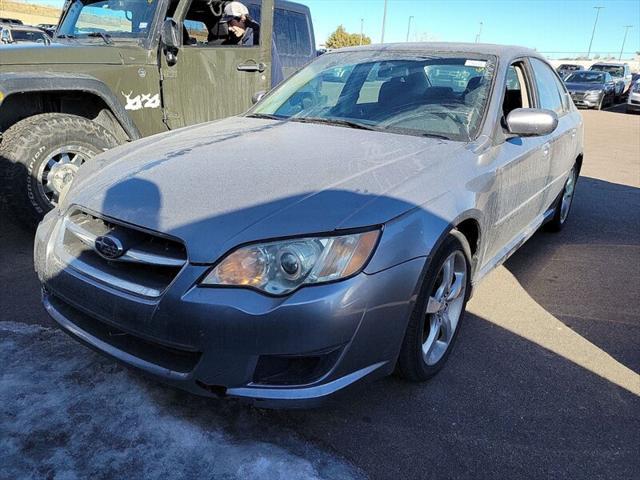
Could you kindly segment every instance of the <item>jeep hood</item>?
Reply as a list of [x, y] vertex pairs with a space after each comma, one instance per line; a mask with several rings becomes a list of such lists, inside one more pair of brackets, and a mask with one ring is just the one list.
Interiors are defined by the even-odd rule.
[[225, 120], [156, 135], [106, 152], [84, 167], [64, 200], [64, 206], [75, 204], [109, 217], [174, 236], [185, 242], [191, 262], [212, 262], [228, 250], [241, 243], [283, 236], [309, 234], [381, 224], [447, 191], [442, 178], [456, 176], [456, 164], [461, 158], [453, 152], [463, 149], [465, 143], [324, 125], [236, 117]]
[[122, 64], [123, 60], [118, 49], [111, 46], [105, 46], [94, 44], [51, 43], [50, 45], [34, 44], [20, 44], [0, 46], [0, 68], [9, 65], [82, 64]]

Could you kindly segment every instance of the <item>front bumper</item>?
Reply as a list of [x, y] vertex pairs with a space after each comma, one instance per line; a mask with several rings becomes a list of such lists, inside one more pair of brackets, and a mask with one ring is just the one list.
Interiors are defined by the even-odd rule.
[[629, 111], [640, 111], [640, 93], [632, 92], [630, 94], [629, 92], [629, 97], [626, 104], [626, 110]]
[[362, 274], [342, 282], [303, 288], [284, 298], [270, 297], [247, 289], [198, 287], [197, 282], [210, 267], [187, 264], [160, 298], [150, 299], [127, 293], [93, 280], [61, 263], [47, 243], [54, 219], [47, 217], [38, 230], [35, 248], [36, 269], [43, 284], [43, 300], [46, 310], [62, 329], [84, 343], [97, 350], [173, 385], [198, 394], [244, 398], [264, 406], [312, 406], [362, 379], [382, 376], [392, 372], [401, 345], [425, 259], [419, 258], [372, 275]]
[[572, 99], [574, 103], [577, 107], [594, 108], [598, 106], [603, 95], [595, 97], [591, 96], [587, 97], [579, 95], [572, 95]]

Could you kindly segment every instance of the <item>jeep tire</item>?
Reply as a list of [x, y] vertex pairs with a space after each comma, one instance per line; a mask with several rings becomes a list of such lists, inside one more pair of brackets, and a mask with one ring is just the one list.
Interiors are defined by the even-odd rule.
[[29, 117], [18, 122], [5, 131], [0, 144], [0, 185], [12, 215], [20, 223], [31, 228], [35, 227], [45, 214], [55, 206], [60, 192], [73, 178], [78, 167], [87, 160], [100, 153], [118, 145], [115, 136], [98, 124], [86, 118], [69, 114], [53, 113], [45, 113]]

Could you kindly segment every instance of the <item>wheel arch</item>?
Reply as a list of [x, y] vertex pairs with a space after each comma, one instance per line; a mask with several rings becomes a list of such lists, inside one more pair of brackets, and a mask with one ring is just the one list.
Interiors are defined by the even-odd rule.
[[78, 115], [94, 121], [113, 133], [121, 143], [141, 138], [140, 132], [122, 105], [104, 83], [90, 75], [43, 72], [33, 73], [8, 73], [0, 74], [0, 133], [21, 120], [40, 113], [65, 113]]

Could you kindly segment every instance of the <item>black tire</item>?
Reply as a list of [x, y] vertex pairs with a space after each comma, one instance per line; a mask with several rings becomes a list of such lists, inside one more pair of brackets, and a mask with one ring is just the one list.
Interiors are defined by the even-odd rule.
[[[445, 240], [433, 258], [426, 273], [418, 299], [410, 318], [396, 366], [396, 374], [407, 380], [415, 382], [422, 382], [431, 378], [442, 369], [453, 349], [464, 319], [466, 306], [471, 290], [471, 274], [470, 250], [467, 242], [463, 235], [454, 230]], [[428, 365], [423, 358], [422, 349], [425, 331], [428, 326], [427, 301], [434, 291], [440, 270], [444, 262], [455, 252], [461, 252], [464, 258], [467, 272], [461, 312], [452, 337], [445, 352], [439, 360], [432, 365]]]
[[[544, 226], [545, 230], [552, 232], [558, 232], [563, 229], [568, 219], [575, 195], [575, 189], [578, 179], [578, 173], [575, 165], [572, 169], [570, 174], [564, 185], [563, 189], [555, 203], [553, 218]], [[562, 215], [562, 205], [564, 197], [572, 175], [573, 175], [573, 189], [568, 209], [565, 216]]]
[[43, 164], [53, 153], [72, 144], [87, 159], [118, 145], [116, 138], [102, 126], [85, 118], [73, 115], [56, 113], [44, 113], [27, 118], [10, 127], [3, 135], [0, 145], [0, 179], [3, 195], [6, 199], [11, 214], [21, 224], [33, 228], [53, 206], [40, 185], [40, 179], [36, 178]]

